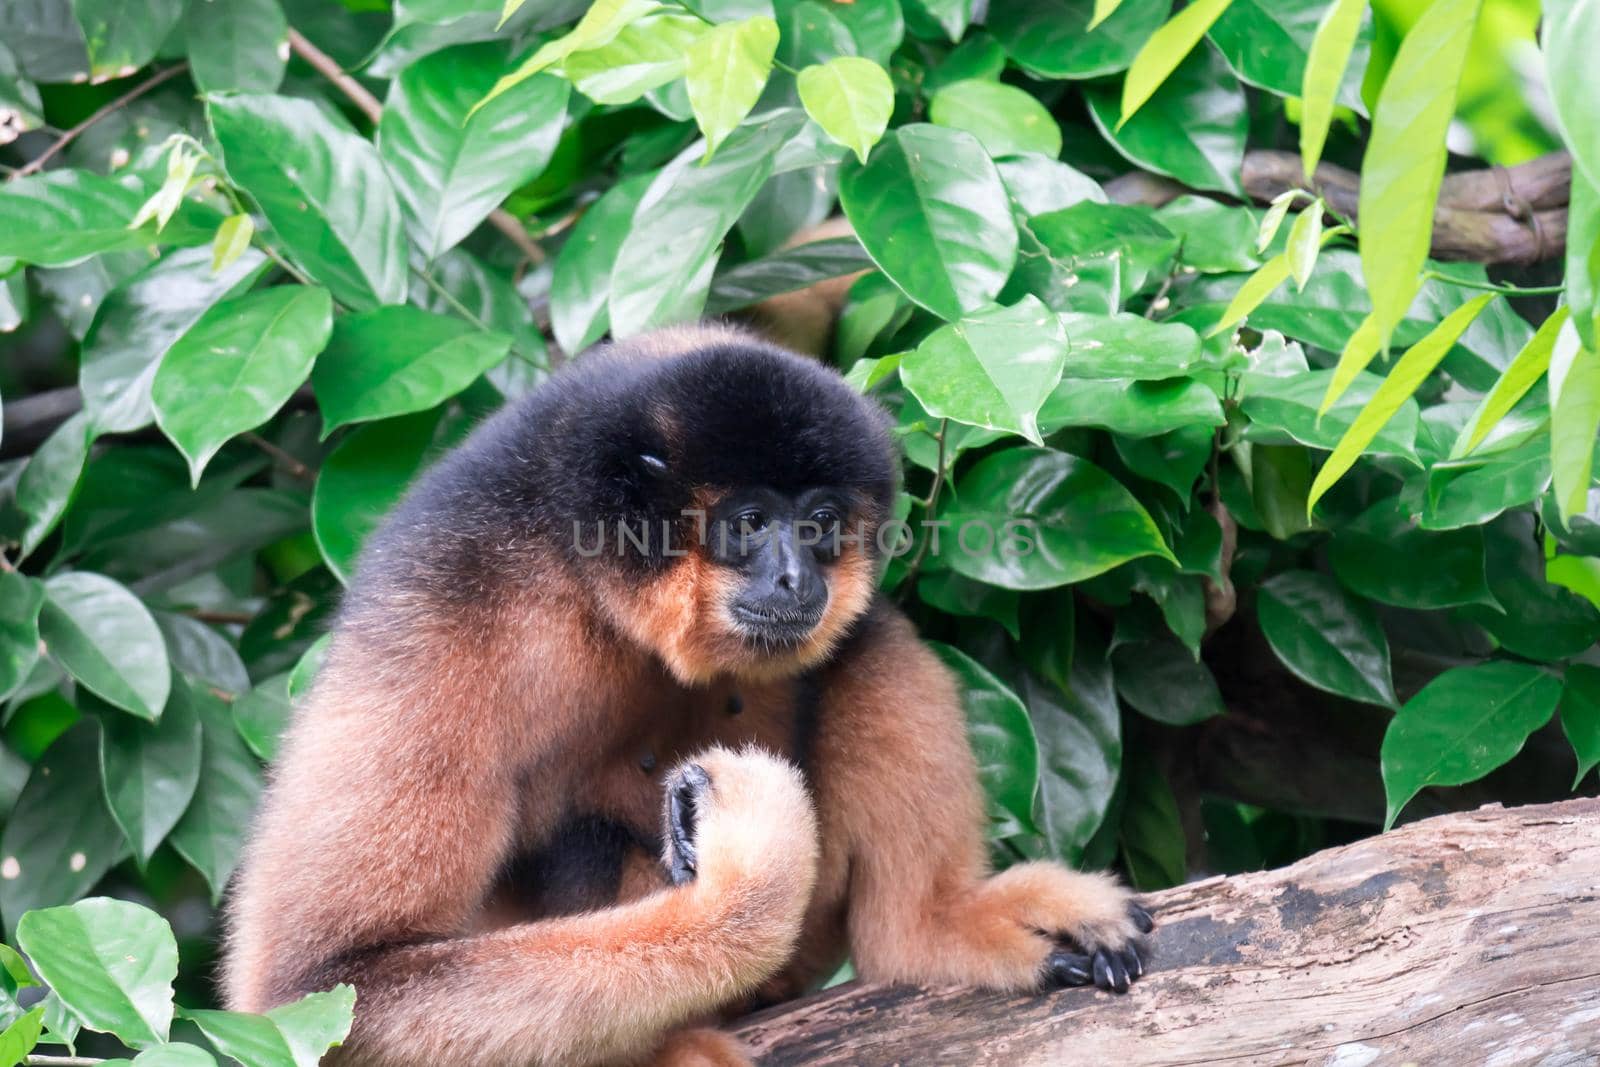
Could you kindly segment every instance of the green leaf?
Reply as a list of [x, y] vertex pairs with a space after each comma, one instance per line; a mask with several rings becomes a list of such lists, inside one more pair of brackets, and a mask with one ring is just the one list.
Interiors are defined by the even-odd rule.
[[1069, 453], [1021, 446], [985, 456], [959, 479], [956, 488], [957, 505], [938, 518], [949, 521], [937, 557], [958, 573], [1005, 588], [1022, 590], [1050, 588], [1086, 579], [1133, 558], [1152, 555], [1172, 558], [1153, 520], [1125, 488], [1102, 469]]
[[1121, 0], [1112, 11], [1106, 11], [1106, 0], [995, 0], [990, 5], [985, 24], [1005, 48], [1013, 61], [1034, 77], [1047, 79], [1100, 77], [1125, 69], [1151, 34], [1163, 23], [1171, 9], [1167, 0]]
[[1119, 128], [1128, 121], [1161, 86], [1183, 60], [1192, 52], [1211, 26], [1228, 7], [1233, 0], [1194, 0], [1153, 33], [1131, 62], [1124, 81]]
[[298, 1001], [272, 1009], [262, 1015], [210, 1010], [181, 1010], [182, 1017], [194, 1022], [219, 1050], [247, 1067], [317, 1067], [327, 1049], [341, 1043], [351, 1027], [356, 991], [348, 985], [339, 985], [330, 991], [311, 994]]
[[266, 270], [269, 262], [260, 253], [248, 251], [220, 273], [212, 271], [212, 253], [204, 247], [173, 251], [123, 282], [104, 299], [85, 338], [79, 368], [79, 383], [93, 433], [130, 432], [149, 426], [155, 416], [151, 400], [151, 389], [164, 355], [214, 304], [249, 288]]
[[871, 60], [850, 56], [843, 56], [801, 70], [797, 78], [799, 97], [807, 113], [830, 137], [854, 151], [864, 165], [871, 149], [882, 137], [895, 107], [893, 85], [883, 68]]
[[0, 1063], [10, 1067], [22, 1063], [37, 1044], [44, 1025], [45, 1009], [40, 1005], [11, 1022], [0, 1034]]
[[158, 236], [150, 226], [130, 230], [129, 225], [146, 196], [140, 188], [85, 171], [64, 169], [13, 180], [0, 187], [0, 258], [12, 258], [28, 264], [52, 267], [66, 266], [102, 253], [144, 248], [158, 242], [173, 243], [186, 238], [181, 229]]
[[[1343, 439], [1371, 398], [1383, 387], [1383, 381], [1370, 374], [1361, 374], [1328, 412], [1319, 416], [1318, 409], [1333, 371], [1313, 371], [1283, 376], [1246, 374], [1242, 411], [1252, 422], [1245, 432], [1248, 440], [1277, 444], [1291, 441], [1329, 451]], [[1377, 431], [1365, 448], [1368, 454], [1399, 456], [1418, 466], [1415, 443], [1420, 417], [1415, 399], [1403, 398], [1393, 417]]]
[[624, 28], [609, 44], [574, 54], [565, 61], [562, 71], [577, 89], [596, 103], [610, 105], [630, 104], [647, 93], [681, 77], [687, 69], [687, 51], [690, 45], [708, 32], [708, 25], [696, 17], [668, 12], [645, 17]]
[[1446, 529], [1483, 524], [1508, 509], [1532, 502], [1542, 494], [1551, 481], [1550, 452], [1547, 441], [1540, 439], [1508, 451], [1433, 464], [1429, 469], [1423, 505], [1422, 526], [1428, 529]]
[[1461, 615], [1489, 632], [1503, 649], [1525, 659], [1548, 663], [1583, 654], [1600, 636], [1600, 612], [1587, 600], [1551, 582], [1544, 550], [1534, 535], [1534, 515], [1521, 510], [1484, 527], [1487, 571], [1490, 591], [1507, 610], [1499, 612], [1477, 607], [1459, 608]]
[[29, 459], [16, 484], [15, 506], [27, 518], [20, 536], [21, 555], [27, 557], [56, 526], [72, 500], [88, 457], [90, 438], [87, 415], [79, 412], [66, 420], [50, 434]]
[[1459, 459], [1473, 451], [1510, 412], [1548, 368], [1557, 337], [1568, 317], [1570, 309], [1564, 306], [1556, 309], [1523, 347], [1489, 393], [1485, 395], [1470, 419], [1460, 432], [1450, 453], [1449, 459]]
[[109, 702], [150, 722], [157, 721], [168, 698], [171, 678], [167, 655], [159, 629], [145, 606], [122, 585], [102, 575], [86, 572], [59, 573], [45, 581], [46, 599], [40, 615], [40, 632], [49, 655], [89, 690]]
[[313, 101], [279, 96], [239, 94], [208, 97], [207, 114], [229, 178], [252, 197], [289, 253], [312, 279], [327, 287], [337, 301], [356, 311], [406, 300], [406, 248], [402, 214], [396, 194], [372, 144], [356, 134]]
[[748, 124], [732, 134], [712, 160], [696, 167], [691, 149], [662, 171], [645, 192], [612, 266], [608, 302], [612, 336], [626, 337], [657, 326], [699, 318], [723, 238], [772, 173], [778, 149], [793, 139], [806, 120], [799, 110], [782, 109], [763, 121]]
[[17, 929], [18, 942], [42, 977], [86, 1027], [113, 1034], [134, 1047], [166, 1042], [173, 1015], [173, 984], [178, 964], [177, 946], [168, 922], [150, 909], [125, 901], [96, 897], [67, 906], [32, 911], [22, 917]]
[[947, 85], [935, 93], [929, 103], [929, 118], [937, 125], [965, 130], [977, 137], [992, 158], [1034, 152], [1053, 159], [1062, 151], [1061, 129], [1042, 103], [1028, 91], [986, 79], [967, 79]]
[[1017, 235], [1003, 182], [983, 146], [968, 133], [925, 124], [914, 124], [897, 129], [884, 139], [866, 166], [849, 168], [841, 178], [840, 201], [852, 226], [872, 259], [911, 299], [951, 322], [993, 300], [1005, 283], [1016, 257]]
[[[1329, 0], [1236, 0], [1212, 26], [1207, 34], [1242, 80], [1281, 97], [1300, 97], [1320, 20], [1330, 8]], [[1360, 94], [1362, 77], [1368, 67], [1371, 36], [1370, 23], [1362, 20], [1358, 10], [1356, 23], [1358, 47], [1353, 62], [1343, 62], [1330, 75], [1338, 101], [1364, 115], [1367, 111]]]
[[0, 571], [0, 702], [7, 700], [25, 681], [40, 656], [38, 619], [45, 595], [43, 585], [35, 579], [12, 570]]
[[952, 571], [939, 571], [922, 575], [916, 582], [917, 596], [926, 604], [948, 614], [974, 618], [988, 618], [1000, 623], [1015, 640], [1021, 635], [1018, 613], [1021, 598], [1019, 593], [972, 580]]
[[291, 701], [297, 701], [305, 694], [309, 692], [326, 657], [331, 641], [331, 634], [324, 634], [307, 647], [289, 674], [287, 681], [287, 692]]
[[1479, 8], [1479, 0], [1434, 0], [1403, 38], [1375, 106], [1371, 135], [1363, 158], [1358, 207], [1361, 261], [1372, 304], [1376, 331], [1385, 342], [1404, 316], [1416, 292], [1431, 240], [1434, 210], [1446, 162], [1446, 132], [1455, 110], [1457, 90]]
[[[853, 236], [815, 241], [790, 247], [718, 272], [713, 279], [706, 306], [706, 315], [713, 316], [748, 307], [774, 295], [800, 290], [824, 281], [872, 268], [870, 259]], [[876, 275], [895, 300], [905, 302], [896, 289]]]
[[551, 326], [557, 342], [568, 354], [577, 354], [599, 340], [609, 329], [608, 303], [613, 265], [632, 224], [633, 216], [653, 177], [647, 173], [626, 178], [611, 187], [587, 209], [556, 257], [550, 288]]
[[706, 159], [710, 158], [731, 132], [740, 125], [759, 99], [769, 76], [779, 39], [778, 25], [769, 17], [758, 16], [716, 26], [688, 46], [686, 88], [696, 122], [707, 142]]
[[1182, 818], [1170, 784], [1153, 759], [1135, 751], [1124, 770], [1126, 799], [1122, 813], [1119, 834], [1123, 865], [1135, 887], [1142, 891], [1160, 890], [1181, 884], [1187, 876], [1187, 842]]
[[1190, 54], [1165, 80], [1160, 89], [1133, 116], [1122, 116], [1115, 89], [1095, 88], [1085, 93], [1094, 123], [1112, 146], [1133, 164], [1173, 178], [1188, 186], [1242, 196], [1241, 173], [1249, 119], [1243, 90], [1221, 57], [1208, 44]]
[[[207, 1051], [194, 1045], [178, 1044], [153, 1047], [141, 1053], [130, 1063], [129, 1067], [216, 1067], [216, 1061]], [[108, 1061], [106, 1067], [115, 1067], [116, 1061]], [[215, 2], [215, 0], [200, 0], [200, 2]]]
[[195, 618], [169, 612], [156, 612], [155, 617], [168, 650], [169, 660], [174, 668], [229, 694], [238, 694], [250, 689], [249, 675], [234, 645], [213, 627]]
[[945, 644], [930, 643], [933, 650], [953, 673], [960, 688], [966, 717], [968, 737], [978, 764], [978, 775], [992, 810], [996, 808], [1024, 827], [1031, 827], [1033, 804], [1039, 781], [1039, 748], [1028, 712], [1019, 697], [997, 677], [961, 651]]
[[1052, 392], [1037, 416], [1039, 428], [1047, 435], [1069, 426], [1094, 426], [1132, 437], [1149, 437], [1191, 426], [1221, 426], [1227, 421], [1218, 397], [1207, 385], [1192, 379], [1157, 381], [1099, 380], [1068, 378]]
[[1593, 453], [1600, 424], [1600, 355], [1585, 349], [1578, 336], [1574, 320], [1570, 319], [1558, 332], [1549, 365], [1551, 468], [1555, 498], [1562, 520], [1583, 512], [1592, 480]]
[[[1594, 141], [1600, 133], [1600, 109], [1593, 93], [1595, 48], [1600, 45], [1600, 11], [1591, 0], [1550, 0], [1542, 5], [1541, 44], [1544, 54], [1548, 90], [1562, 138], [1573, 157], [1575, 172], [1581, 172], [1591, 190], [1600, 190], [1600, 149]], [[1583, 250], [1584, 256], [1593, 256], [1593, 248]]]
[[231, 90], [267, 93], [276, 91], [282, 81], [289, 51], [287, 21], [278, 0], [190, 0], [184, 28], [192, 77], [202, 92], [213, 93]]
[[1286, 243], [1285, 253], [1298, 290], [1303, 290], [1310, 278], [1315, 266], [1322, 243], [1324, 205], [1320, 197], [1301, 212], [1292, 227]]
[[1537, 667], [1522, 663], [1491, 661], [1444, 671], [1407, 702], [1391, 722], [1382, 743], [1381, 766], [1387, 800], [1385, 829], [1391, 827], [1402, 809], [1423, 787], [1462, 784], [1476, 780], [1515, 756], [1531, 733], [1550, 720], [1562, 695], [1561, 680]]
[[215, 304], [166, 352], [150, 389], [157, 423], [189, 461], [191, 483], [197, 486], [206, 462], [233, 436], [261, 425], [274, 415], [308, 376], [314, 359], [328, 341], [332, 325], [332, 301], [326, 289], [286, 284]]
[[1186, 195], [1172, 200], [1157, 210], [1156, 221], [1181, 240], [1181, 263], [1204, 273], [1250, 271], [1260, 266], [1261, 260], [1252, 250], [1252, 240], [1259, 224], [1252, 209], [1227, 206], [1202, 196]]
[[1010, 308], [996, 307], [975, 312], [930, 334], [915, 350], [905, 355], [900, 365], [901, 379], [931, 415], [971, 425], [1017, 433], [1042, 446], [1038, 418], [1039, 410], [1060, 380], [1067, 353], [1066, 336], [1055, 316], [1031, 296]]
[[549, 75], [527, 79], [478, 108], [474, 106], [486, 97], [503, 67], [504, 49], [495, 43], [445, 49], [410, 65], [392, 84], [377, 132], [377, 150], [399, 196], [413, 244], [429, 263], [470, 234], [510, 193], [536, 177], [548, 164], [561, 134], [569, 90], [566, 82]]
[[1329, 546], [1330, 563], [1342, 584], [1364, 597], [1398, 607], [1428, 610], [1475, 604], [1501, 609], [1487, 585], [1483, 531], [1473, 528], [1433, 533], [1421, 528], [1415, 515], [1398, 496], [1379, 501], [1351, 523], [1341, 526]]
[[905, 29], [901, 0], [857, 0], [850, 4], [832, 4], [829, 9], [837, 20], [842, 22], [855, 40], [857, 54], [887, 66], [891, 55], [903, 41]]
[[1177, 639], [1162, 638], [1117, 646], [1112, 655], [1116, 692], [1133, 708], [1147, 717], [1174, 726], [1191, 725], [1223, 714], [1226, 710], [1219, 690], [1209, 668], [1194, 658]]
[[101, 723], [101, 778], [108, 806], [134, 852], [135, 859], [143, 867], [183, 814], [194, 794], [199, 777], [201, 761], [201, 726], [188, 690], [181, 677], [176, 677], [172, 694], [157, 724], [147, 724], [113, 710], [98, 715]]
[[1600, 761], [1600, 667], [1584, 664], [1570, 664], [1565, 670], [1563, 691], [1559, 708], [1560, 719], [1563, 730], [1573, 748], [1579, 768], [1572, 784], [1575, 791], [1585, 775]]
[[1319, 22], [1307, 56], [1301, 90], [1302, 108], [1299, 142], [1304, 174], [1309, 181], [1320, 159], [1332, 119], [1337, 95], [1361, 28], [1367, 0], [1333, 0]]
[[1201, 363], [1201, 340], [1191, 327], [1177, 323], [1158, 323], [1132, 313], [1119, 313], [1108, 316], [1066, 312], [1058, 316], [1071, 348], [1065, 368], [1065, 377], [1073, 378], [1159, 380], [1187, 375]]
[[70, 4], [59, 0], [36, 0], [30, 3], [11, 3], [0, 6], [0, 37], [14, 52], [26, 75], [35, 81], [49, 82], [84, 81], [88, 75], [88, 60], [82, 32], [73, 16]]
[[1450, 313], [1437, 327], [1402, 356], [1351, 424], [1315, 478], [1307, 504], [1308, 514], [1325, 492], [1353, 465], [1382, 429], [1438, 365], [1468, 325], [1496, 294], [1484, 292]]
[[[243, 212], [228, 216], [218, 228], [212, 243], [212, 270], [214, 274], [219, 274], [236, 261], [249, 248], [255, 234], [254, 223], [249, 214]], [[202, 3], [211, 3], [215, 0], [197, 0]]]
[[202, 730], [202, 750], [199, 779], [191, 802], [167, 840], [204, 877], [211, 888], [214, 905], [219, 899], [238, 860], [243, 840], [263, 784], [261, 769], [234, 727], [227, 705], [202, 688], [189, 686], [189, 696], [199, 716]]
[[366, 425], [344, 438], [324, 462], [318, 475], [311, 506], [312, 527], [320, 551], [330, 570], [343, 582], [348, 583], [363, 542], [400, 498], [421, 467], [433, 444], [441, 413], [432, 410]]
[[[478, 106], [482, 107], [527, 79], [562, 62], [569, 56], [584, 50], [601, 47], [611, 42], [628, 26], [639, 19], [660, 9], [661, 5], [652, 0], [596, 0], [570, 32], [565, 35], [545, 43], [515, 70], [501, 78]], [[502, 23], [520, 6], [521, 0], [507, 0]]]
[[313, 388], [324, 418], [323, 438], [342, 425], [425, 410], [456, 394], [509, 353], [510, 338], [502, 334], [484, 332], [465, 322], [410, 307], [392, 307], [344, 317], [337, 322], [325, 351], [311, 373]]
[[288, 691], [289, 673], [285, 672], [267, 679], [235, 700], [232, 707], [236, 728], [250, 750], [263, 761], [270, 761], [276, 757], [281, 736], [291, 717], [292, 707]]
[[1109, 204], [1085, 199], [1067, 208], [1034, 216], [1021, 224], [1019, 256], [1015, 273], [1002, 298], [1020, 285], [1057, 310], [1115, 312], [1123, 297], [1142, 288], [1157, 274], [1164, 276], [1173, 265], [1180, 240], [1146, 208]]
[[1388, 642], [1372, 610], [1361, 601], [1351, 598], [1330, 577], [1309, 571], [1289, 571], [1276, 576], [1261, 585], [1257, 606], [1259, 624], [1275, 654], [1291, 672], [1312, 686], [1354, 700], [1393, 708], [1397, 702], [1391, 677]]
[[72, 0], [73, 12], [83, 32], [89, 56], [91, 78], [97, 81], [130, 76], [155, 58], [158, 50], [183, 13], [184, 0], [145, 0], [139, 3], [125, 3], [120, 0]]

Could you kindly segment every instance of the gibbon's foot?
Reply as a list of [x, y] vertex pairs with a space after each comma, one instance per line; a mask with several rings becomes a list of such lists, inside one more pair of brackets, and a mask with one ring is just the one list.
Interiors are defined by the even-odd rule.
[[[1143, 975], [1142, 938], [1131, 941], [1119, 949], [1078, 945], [1074, 939], [1066, 937], [1067, 945], [1053, 951], [1046, 961], [1044, 981], [1047, 987], [1072, 987], [1092, 984], [1109, 992], [1126, 993], [1132, 981]], [[1155, 927], [1150, 912], [1136, 902], [1128, 901], [1128, 917], [1141, 934], [1149, 934]]]
[[712, 1029], [696, 1028], [679, 1031], [669, 1036], [650, 1062], [650, 1067], [752, 1067], [753, 1062], [741, 1044], [730, 1035]]
[[667, 849], [666, 862], [673, 885], [683, 885], [695, 879], [698, 861], [697, 830], [701, 804], [710, 783], [708, 775], [698, 763], [688, 763], [674, 771], [666, 782], [666, 829]]

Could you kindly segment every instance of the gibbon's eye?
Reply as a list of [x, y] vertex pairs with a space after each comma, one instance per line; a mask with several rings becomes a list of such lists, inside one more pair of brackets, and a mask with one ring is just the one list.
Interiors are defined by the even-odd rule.
[[741, 512], [736, 516], [735, 520], [742, 534], [754, 534], [765, 528], [768, 520], [766, 514], [759, 509], [751, 508]]
[[843, 517], [837, 508], [830, 506], [822, 506], [813, 511], [808, 520], [825, 534], [830, 534], [843, 522]]
[[642, 452], [639, 456], [640, 461], [653, 472], [661, 473], [667, 471], [667, 463], [661, 458], [652, 454]]

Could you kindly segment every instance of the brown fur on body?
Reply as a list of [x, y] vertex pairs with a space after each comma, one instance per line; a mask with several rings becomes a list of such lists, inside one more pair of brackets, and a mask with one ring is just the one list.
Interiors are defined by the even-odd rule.
[[[726, 624], [729, 573], [696, 553], [646, 571], [622, 571], [577, 558], [544, 523], [466, 538], [518, 494], [475, 487], [460, 508], [370, 547], [318, 678], [289, 731], [231, 898], [224, 992], [230, 1008], [258, 1011], [343, 981], [358, 989], [355, 1029], [332, 1061], [351, 1067], [712, 1065], [745, 1063], [736, 1043], [702, 1025], [749, 1000], [801, 991], [850, 955], [864, 977], [1037, 989], [1056, 935], [1117, 949], [1136, 938], [1124, 891], [1107, 879], [1036, 863], [989, 875], [981, 798], [954, 681], [894, 608], [874, 598], [871, 552], [848, 548], [830, 568], [828, 609], [812, 638], [790, 650], [750, 649]], [[693, 881], [672, 886], [659, 862], [664, 782], [691, 760], [711, 780], [697, 822], [698, 863]], [[760, 346], [721, 329], [673, 332], [632, 344], [625, 359], [692, 360], [698, 344]], [[648, 413], [662, 451], [692, 448], [670, 410]], [[880, 521], [881, 485], [856, 501], [869, 523]], [[696, 485], [693, 499], [714, 499], [728, 486]]]

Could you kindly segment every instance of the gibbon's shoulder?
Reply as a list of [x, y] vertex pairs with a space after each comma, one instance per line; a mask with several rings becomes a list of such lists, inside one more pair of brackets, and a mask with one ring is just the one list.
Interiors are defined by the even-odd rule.
[[856, 490], [886, 513], [892, 501], [897, 468], [885, 413], [822, 363], [791, 353], [737, 328], [717, 324], [674, 328], [595, 347], [559, 370], [533, 392], [487, 419], [467, 440], [428, 469], [367, 543], [350, 596], [398, 583], [469, 595], [499, 566], [515, 566], [519, 549], [562, 549], [575, 524], [648, 522], [678, 516], [704, 489], [761, 486], [790, 493], [821, 485]]

